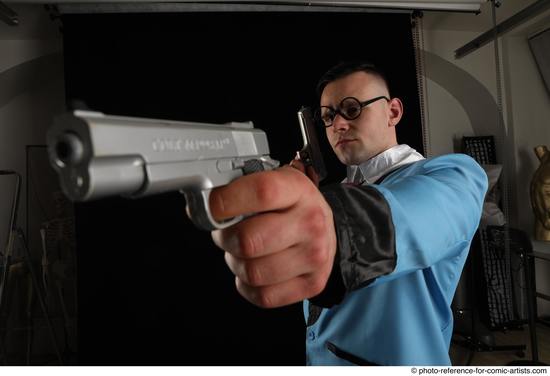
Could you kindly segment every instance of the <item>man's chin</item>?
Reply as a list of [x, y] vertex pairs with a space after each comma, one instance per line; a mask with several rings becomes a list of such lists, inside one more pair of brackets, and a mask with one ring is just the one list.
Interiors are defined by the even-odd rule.
[[340, 162], [347, 166], [358, 165], [364, 162], [365, 160], [352, 156], [347, 156], [337, 155]]
[[354, 165], [358, 165], [368, 160], [370, 156], [351, 152], [353, 151], [351, 150], [347, 150], [347, 152], [341, 150], [337, 150], [339, 151], [335, 152], [336, 155], [342, 164], [349, 166]]

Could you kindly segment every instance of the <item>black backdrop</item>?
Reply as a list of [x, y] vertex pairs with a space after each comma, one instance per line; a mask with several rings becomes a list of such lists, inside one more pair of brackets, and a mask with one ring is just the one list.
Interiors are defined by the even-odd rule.
[[[268, 134], [272, 157], [287, 163], [302, 145], [296, 114], [301, 105], [316, 104], [315, 84], [321, 74], [342, 59], [368, 58], [384, 68], [392, 82], [392, 94], [403, 99], [406, 111], [398, 130], [398, 139], [422, 152], [422, 140], [409, 15], [370, 13], [180, 13], [176, 14], [122, 14], [66, 15], [62, 17], [64, 42], [67, 101], [82, 100], [92, 109], [111, 114], [217, 123], [251, 120]], [[79, 310], [79, 364], [264, 365], [304, 365], [304, 321], [300, 304], [273, 310], [258, 309], [240, 298], [235, 290], [233, 277], [225, 266], [222, 253], [213, 245], [209, 234], [195, 229], [184, 214], [185, 200], [177, 192], [136, 200], [112, 198], [76, 206]], [[339, 181], [344, 175], [344, 169], [333, 156], [322, 136], [330, 176], [326, 183]]]

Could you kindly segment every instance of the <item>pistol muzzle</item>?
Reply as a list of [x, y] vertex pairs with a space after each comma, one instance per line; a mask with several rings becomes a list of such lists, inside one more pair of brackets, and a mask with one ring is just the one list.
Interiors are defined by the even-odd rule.
[[84, 150], [83, 144], [81, 140], [78, 135], [72, 132], [64, 132], [59, 138], [56, 142], [54, 148], [55, 161], [58, 166], [62, 167], [66, 165], [70, 166], [74, 166], [78, 164], [83, 158]]

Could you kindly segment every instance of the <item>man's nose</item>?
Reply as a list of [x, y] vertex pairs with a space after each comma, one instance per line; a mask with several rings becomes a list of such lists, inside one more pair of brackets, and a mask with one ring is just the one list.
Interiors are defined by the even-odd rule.
[[340, 132], [345, 131], [349, 129], [349, 124], [347, 120], [342, 116], [340, 114], [336, 114], [335, 118], [333, 119], [333, 123], [332, 127], [334, 132]]

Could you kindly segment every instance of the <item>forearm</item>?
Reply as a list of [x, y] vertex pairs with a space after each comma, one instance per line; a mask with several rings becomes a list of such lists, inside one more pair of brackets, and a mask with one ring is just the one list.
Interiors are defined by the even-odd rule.
[[311, 300], [315, 304], [326, 308], [339, 303], [347, 293], [366, 286], [378, 277], [392, 272], [396, 264], [396, 257], [394, 228], [389, 207], [383, 196], [374, 188], [368, 186], [360, 187], [353, 187], [339, 184], [325, 187], [322, 192], [333, 212], [338, 247], [331, 275], [323, 292]]
[[[338, 303], [348, 293], [357, 289], [391, 280], [401, 275], [433, 266], [442, 260], [461, 256], [466, 244], [470, 242], [479, 222], [482, 204], [487, 185], [486, 177], [478, 165], [463, 156], [451, 156], [418, 163], [390, 177], [381, 185], [359, 186], [339, 185], [329, 186], [323, 189], [323, 194], [332, 209], [337, 237], [337, 251], [333, 272], [325, 290], [320, 296], [318, 304], [327, 307]], [[346, 288], [335, 288], [339, 283]], [[336, 295], [332, 291], [340, 291]]]

